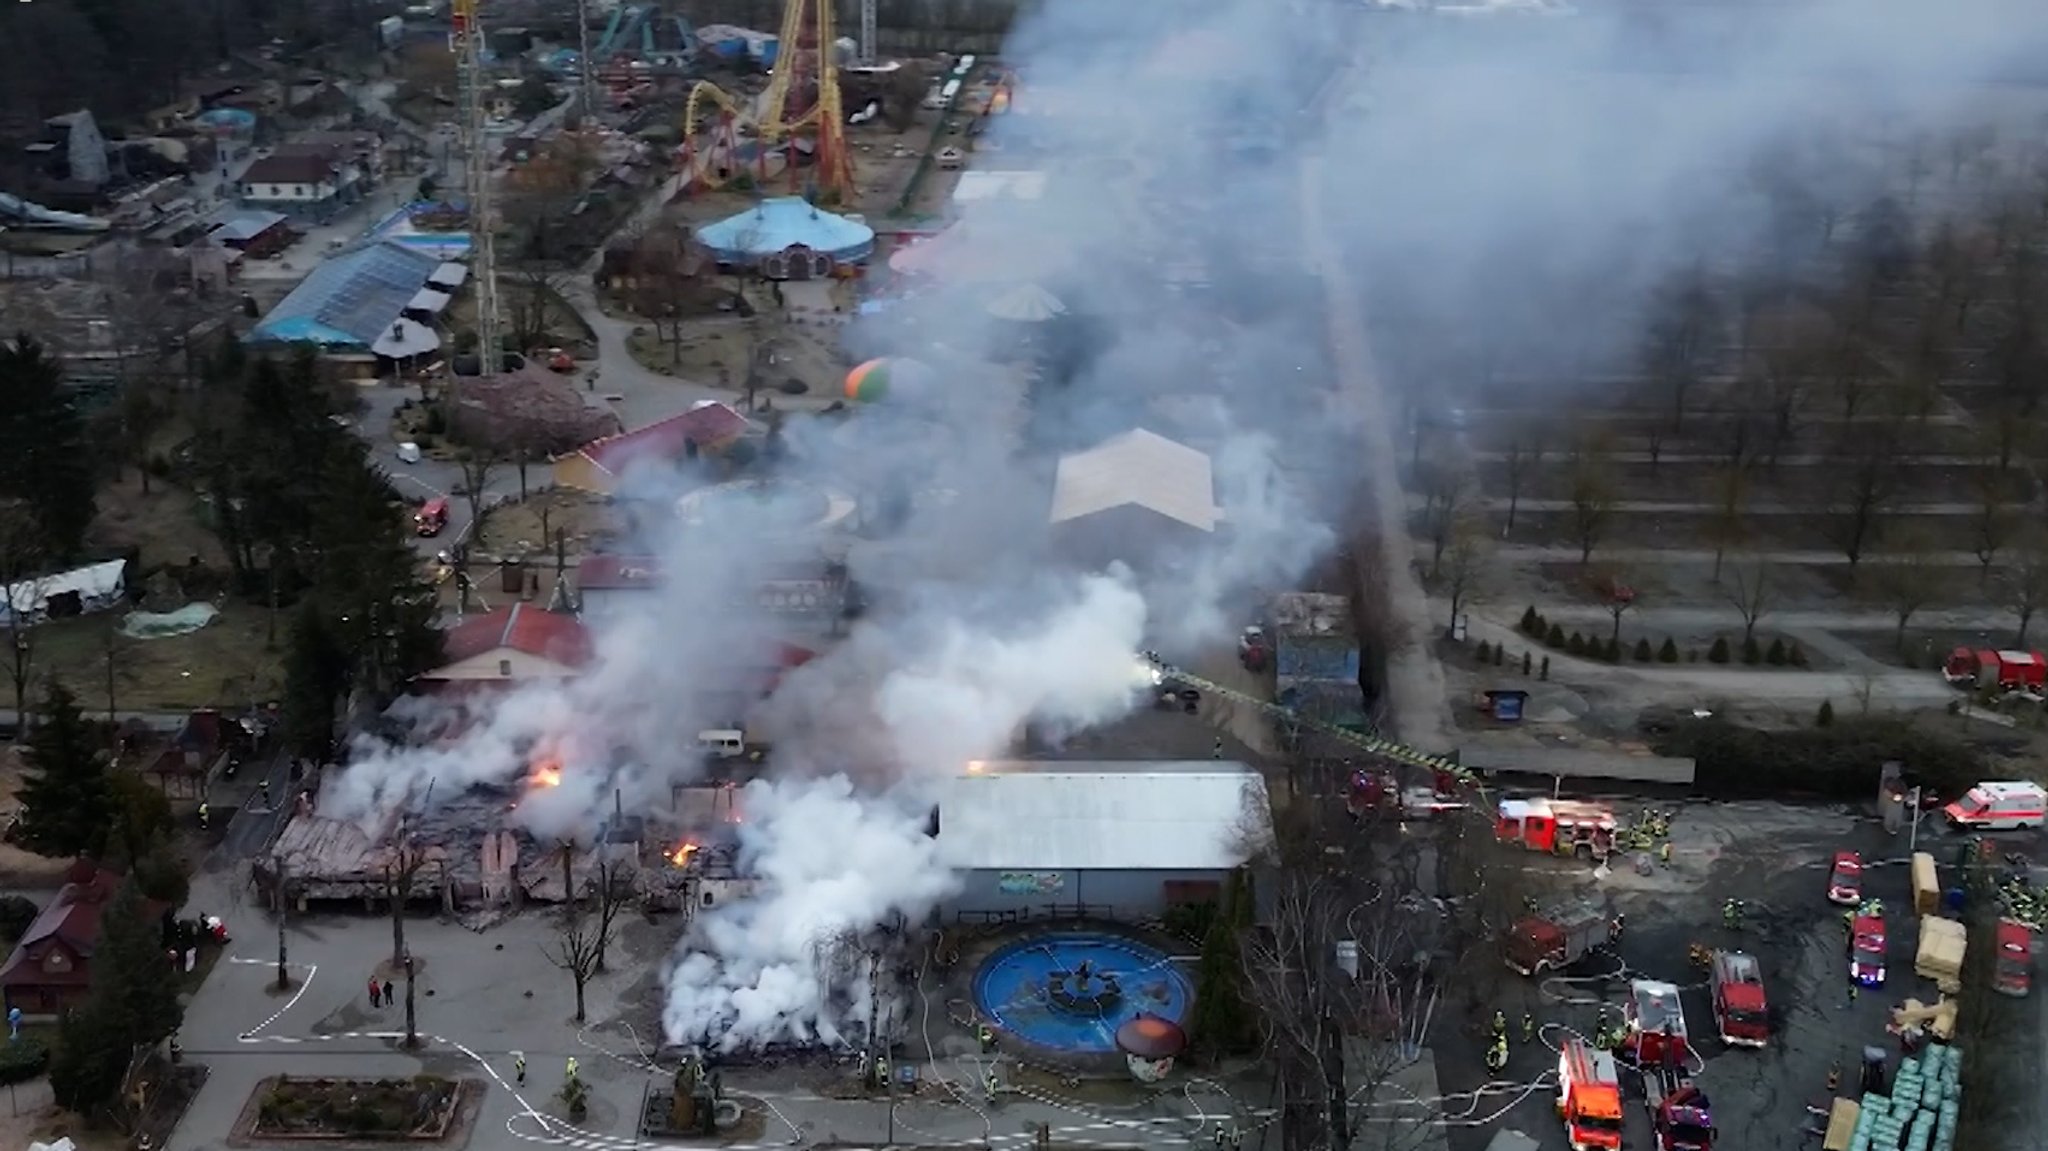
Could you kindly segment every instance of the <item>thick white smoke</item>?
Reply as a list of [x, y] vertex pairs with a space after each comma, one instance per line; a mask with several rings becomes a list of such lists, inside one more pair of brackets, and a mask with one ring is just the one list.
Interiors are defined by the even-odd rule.
[[751, 784], [743, 791], [740, 866], [758, 878], [760, 894], [706, 913], [668, 979], [662, 1027], [671, 1040], [706, 1040], [721, 1047], [782, 1042], [840, 1041], [844, 1020], [865, 1021], [870, 993], [861, 945], [862, 934], [878, 926], [920, 916], [955, 889], [952, 877], [935, 859], [936, 841], [925, 835], [925, 812], [901, 797], [858, 792], [845, 775], [814, 780]]

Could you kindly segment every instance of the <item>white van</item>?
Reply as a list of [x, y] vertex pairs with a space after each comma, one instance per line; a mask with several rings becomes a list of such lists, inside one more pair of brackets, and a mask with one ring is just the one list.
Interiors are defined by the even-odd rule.
[[2039, 828], [2048, 820], [2048, 793], [2040, 785], [2025, 781], [1995, 781], [1979, 783], [1958, 800], [1945, 806], [1942, 812], [1954, 827], [1972, 830], [1995, 830]]
[[746, 753], [744, 732], [737, 729], [712, 729], [698, 732], [697, 740], [699, 751], [710, 758], [738, 758]]

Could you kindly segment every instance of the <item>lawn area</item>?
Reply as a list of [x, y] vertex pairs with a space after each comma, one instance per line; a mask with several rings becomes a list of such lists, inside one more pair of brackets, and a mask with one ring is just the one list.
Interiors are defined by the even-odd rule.
[[191, 602], [212, 602], [221, 613], [204, 627], [184, 635], [139, 640], [121, 635], [118, 630], [126, 609], [42, 623], [30, 632], [34, 678], [54, 675], [74, 691], [89, 714], [108, 709], [110, 688], [115, 711], [176, 711], [211, 705], [239, 706], [276, 697], [282, 683], [281, 651], [269, 650], [269, 610], [224, 596], [228, 563], [217, 538], [199, 519], [199, 500], [191, 491], [158, 479], [143, 493], [139, 472], [131, 470], [119, 481], [105, 485], [97, 495], [97, 514], [87, 537], [94, 554], [105, 556], [135, 548], [138, 574], [131, 573], [131, 593], [142, 593], [155, 573], [168, 572], [171, 586], [153, 589], [168, 602], [151, 602], [151, 610], [167, 610]]
[[204, 627], [184, 635], [138, 640], [118, 634], [120, 612], [48, 622], [35, 628], [33, 657], [38, 676], [52, 674], [74, 690], [88, 714], [107, 709], [109, 650], [113, 667], [113, 708], [119, 711], [180, 711], [203, 706], [243, 706], [277, 697], [282, 684], [282, 651], [268, 648], [269, 622], [267, 609], [224, 599], [220, 614]]

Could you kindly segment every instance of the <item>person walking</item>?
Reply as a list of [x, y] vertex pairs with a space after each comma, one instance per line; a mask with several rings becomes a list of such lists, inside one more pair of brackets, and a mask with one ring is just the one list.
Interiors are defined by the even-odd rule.
[[210, 829], [210, 804], [203, 801], [198, 805], [197, 814], [199, 826], [202, 831]]
[[579, 1065], [576, 1057], [572, 1056], [566, 1060], [566, 1078], [572, 1082], [578, 1080], [578, 1071]]
[[368, 989], [371, 1006], [375, 1008], [382, 1006], [380, 999], [381, 986], [373, 975], [368, 982]]
[[395, 1005], [394, 984], [388, 979], [382, 983], [382, 994], [386, 1006]]
[[526, 1060], [522, 1052], [513, 1052], [514, 1060], [514, 1067], [516, 1083], [521, 1086], [526, 1084]]
[[268, 778], [261, 779], [258, 783], [260, 798], [264, 806], [268, 809], [270, 802], [270, 782]]
[[1533, 1042], [1536, 1035], [1536, 1022], [1531, 1013], [1525, 1011], [1522, 1017], [1522, 1033], [1525, 1044]]

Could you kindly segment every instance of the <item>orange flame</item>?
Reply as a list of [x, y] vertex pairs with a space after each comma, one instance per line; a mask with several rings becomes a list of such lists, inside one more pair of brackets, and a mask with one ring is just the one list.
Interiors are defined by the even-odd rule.
[[699, 850], [699, 845], [688, 842], [684, 842], [676, 847], [668, 856], [669, 862], [678, 867], [687, 867], [695, 853]]
[[559, 761], [550, 759], [538, 762], [534, 767], [530, 781], [531, 786], [536, 789], [548, 789], [558, 787], [562, 784], [562, 769]]

